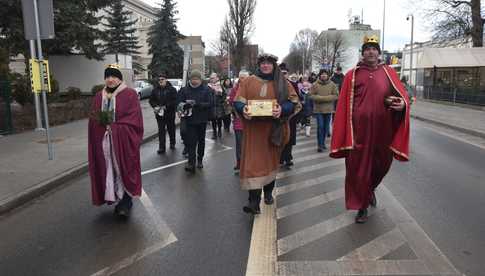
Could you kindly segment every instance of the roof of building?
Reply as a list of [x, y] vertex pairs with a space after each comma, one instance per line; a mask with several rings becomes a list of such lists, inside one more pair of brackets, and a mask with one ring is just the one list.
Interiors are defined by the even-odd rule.
[[423, 49], [422, 55], [419, 59], [417, 65], [418, 68], [433, 68], [434, 66], [439, 67], [481, 67], [485, 66], [485, 48], [479, 47], [481, 48], [427, 48]]

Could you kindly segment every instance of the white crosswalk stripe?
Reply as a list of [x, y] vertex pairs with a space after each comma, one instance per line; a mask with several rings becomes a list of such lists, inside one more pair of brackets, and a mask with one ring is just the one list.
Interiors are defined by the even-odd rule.
[[346, 255], [338, 259], [338, 261], [357, 260], [377, 260], [383, 257], [389, 253], [403, 245], [406, 241], [403, 235], [398, 228], [394, 228], [394, 229], [382, 235], [368, 243], [358, 248]]
[[[314, 130], [311, 138], [299, 133], [297, 143], [293, 148], [295, 168], [278, 172], [277, 179], [285, 182], [278, 182], [274, 191], [275, 203], [272, 208], [263, 208], [263, 212], [272, 211], [271, 215], [266, 214], [254, 217], [257, 228], [253, 228], [252, 248], [260, 248], [264, 241], [266, 250], [258, 256], [250, 256], [253, 269], [247, 271], [246, 275], [414, 275], [461, 275], [445, 256], [383, 184], [376, 191], [379, 202], [378, 208], [369, 208], [369, 225], [385, 218], [388, 223], [395, 225], [385, 232], [368, 226], [361, 227], [361, 231], [370, 231], [371, 238], [364, 243], [344, 241], [346, 248], [332, 259], [317, 260], [314, 256], [307, 260], [297, 256], [308, 250], [315, 250], [315, 246], [321, 242], [332, 242], [327, 238], [334, 234], [344, 233], [350, 238], [353, 238], [349, 231], [359, 231], [358, 228], [349, 227], [355, 224], [355, 212], [341, 211], [333, 217], [318, 220], [312, 208], [326, 208], [330, 203], [344, 198], [345, 168], [343, 159], [332, 159], [328, 157], [328, 152], [316, 153], [316, 140]], [[303, 222], [306, 216], [312, 216], [309, 220], [311, 224], [306, 227], [286, 228], [292, 221]], [[315, 189], [308, 189], [321, 185], [325, 192], [318, 194], [311, 194]], [[414, 254], [415, 259], [397, 259], [400, 254]], [[302, 180], [292, 181], [295, 176], [301, 177], [310, 173], [313, 177]], [[256, 260], [274, 260], [273, 264], [263, 264]], [[278, 208], [278, 200], [284, 200], [284, 205]], [[333, 248], [323, 248], [320, 250], [332, 252]], [[342, 183], [338, 188], [329, 188], [335, 186], [336, 182]], [[413, 253], [398, 253], [404, 249]], [[261, 240], [259, 247], [254, 239]], [[275, 245], [265, 239], [272, 239]], [[389, 254], [394, 257], [387, 260]], [[351, 248], [352, 243], [356, 246]], [[282, 231], [277, 229], [283, 227]]]
[[319, 164], [308, 166], [288, 171], [278, 173], [276, 180], [277, 179], [281, 179], [289, 177], [294, 175], [306, 173], [330, 167], [341, 165], [343, 165], [343, 161], [339, 159], [333, 159], [335, 160], [330, 160]]
[[303, 246], [310, 243], [331, 233], [354, 223], [354, 218], [353, 214], [347, 212], [333, 218], [312, 226], [282, 238], [277, 241], [278, 248], [277, 251], [279, 256], [287, 253], [295, 249]]
[[299, 213], [316, 206], [324, 204], [344, 197], [344, 189], [339, 189], [334, 191], [317, 196], [306, 200], [300, 201], [290, 205], [277, 209], [277, 219], [279, 219]]
[[274, 194], [275, 192], [276, 196], [291, 192], [302, 189], [308, 188], [317, 185], [319, 185], [328, 181], [330, 181], [343, 178], [345, 175], [345, 170], [341, 170], [336, 172], [315, 178], [298, 182], [282, 186], [276, 188]]

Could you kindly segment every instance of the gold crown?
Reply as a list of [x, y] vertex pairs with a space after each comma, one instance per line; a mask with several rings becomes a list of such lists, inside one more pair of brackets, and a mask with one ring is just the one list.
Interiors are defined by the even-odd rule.
[[119, 64], [113, 63], [115, 64], [109, 64], [105, 67], [108, 68], [112, 68], [120, 70], [119, 69], [121, 68]]
[[366, 36], [364, 36], [363, 42], [364, 44], [369, 43], [374, 43], [379, 44], [379, 40], [377, 36], [375, 35], [369, 36], [369, 38], [366, 34]]

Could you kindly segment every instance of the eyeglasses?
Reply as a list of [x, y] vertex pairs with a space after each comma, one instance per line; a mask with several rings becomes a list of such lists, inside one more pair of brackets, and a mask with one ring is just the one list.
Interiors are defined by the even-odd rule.
[[163, 78], [160, 78], [159, 81], [165, 81], [167, 79]]

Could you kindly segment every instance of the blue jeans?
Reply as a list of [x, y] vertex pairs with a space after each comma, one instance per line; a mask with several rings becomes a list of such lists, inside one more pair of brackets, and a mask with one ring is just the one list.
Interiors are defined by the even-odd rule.
[[315, 114], [315, 115], [317, 123], [317, 135], [318, 147], [321, 148], [325, 148], [325, 140], [330, 130], [330, 127], [331, 113], [326, 114], [320, 113]]

